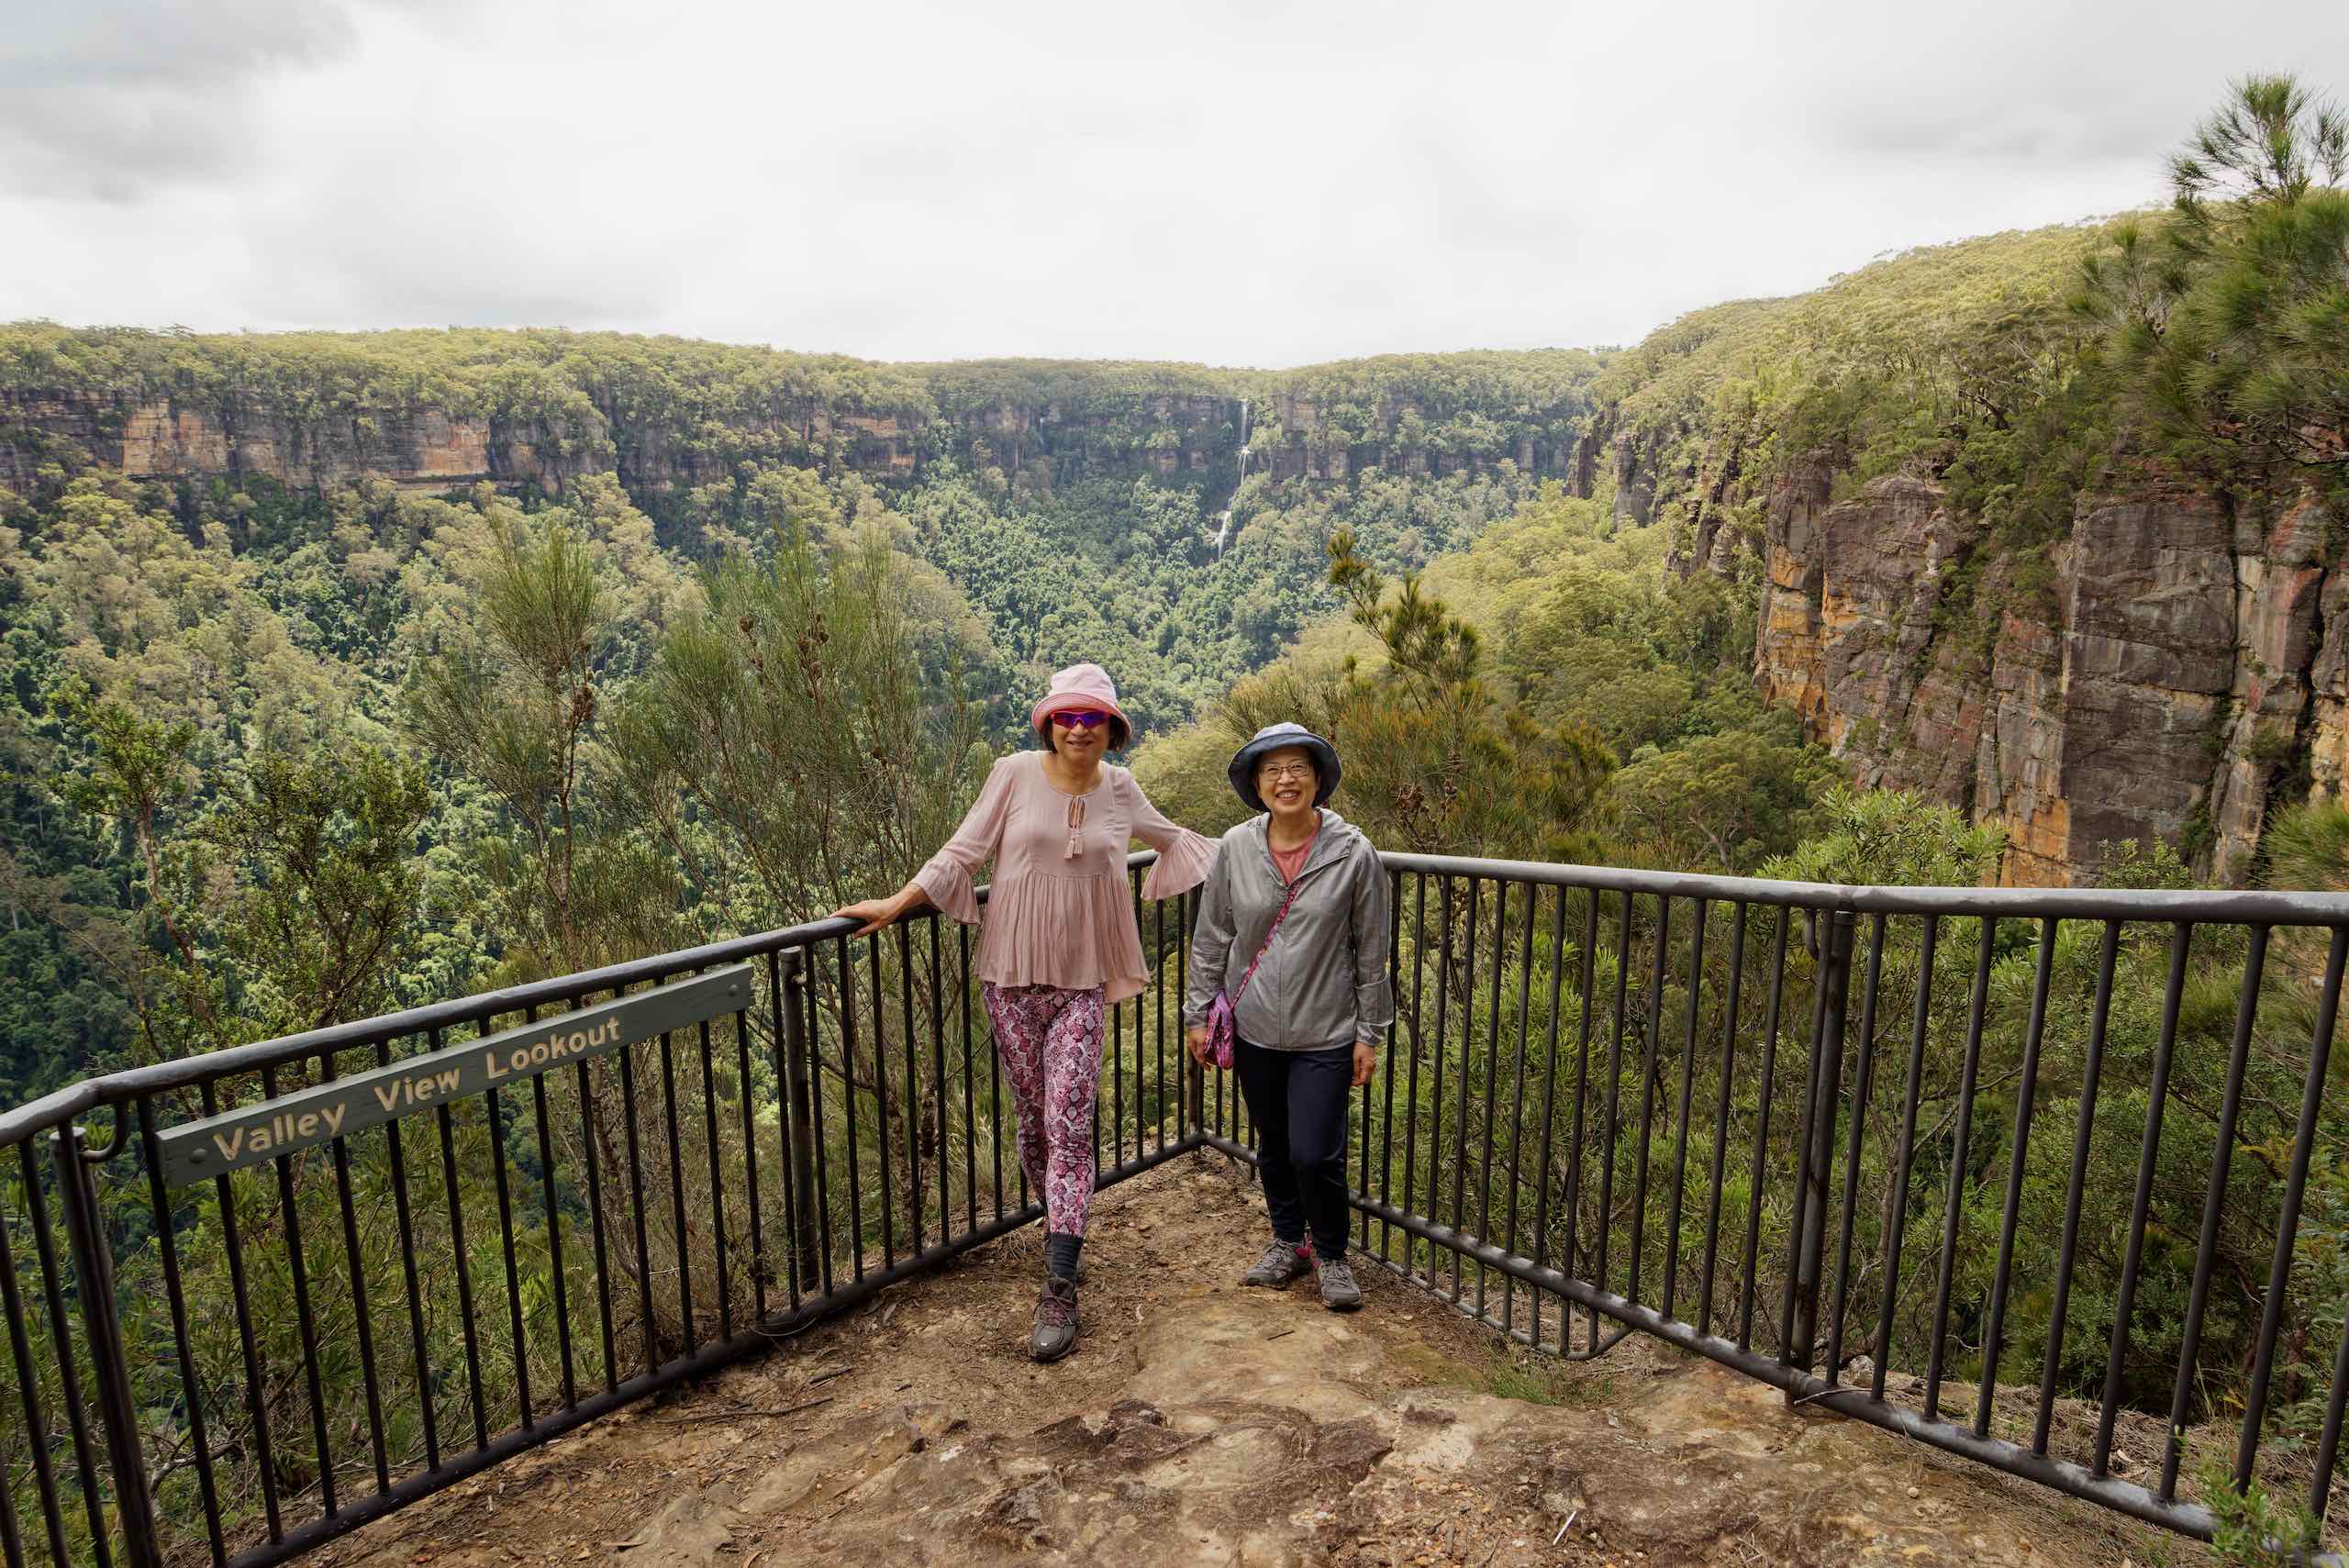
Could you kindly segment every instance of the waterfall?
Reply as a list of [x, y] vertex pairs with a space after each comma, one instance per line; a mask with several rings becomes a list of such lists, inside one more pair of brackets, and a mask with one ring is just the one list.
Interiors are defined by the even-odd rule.
[[[1240, 444], [1237, 455], [1237, 476], [1234, 496], [1246, 478], [1251, 451], [1248, 444], [1250, 406], [1249, 400], [1242, 398], [1240, 402]], [[1227, 544], [1232, 528], [1232, 511], [1229, 507], [1219, 514], [1219, 528], [1214, 541], [1219, 561]]]

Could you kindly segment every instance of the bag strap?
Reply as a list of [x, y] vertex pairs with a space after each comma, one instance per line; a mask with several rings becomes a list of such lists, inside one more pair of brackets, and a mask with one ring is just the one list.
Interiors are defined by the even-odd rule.
[[1301, 876], [1290, 883], [1287, 895], [1266, 933], [1254, 957], [1237, 987], [1230, 994], [1235, 1005], [1267, 951], [1281, 924], [1296, 900], [1303, 881]]

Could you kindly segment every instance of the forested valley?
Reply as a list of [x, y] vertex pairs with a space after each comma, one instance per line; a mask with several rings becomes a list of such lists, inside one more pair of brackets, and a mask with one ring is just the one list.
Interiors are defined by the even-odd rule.
[[[1158, 805], [1213, 832], [1239, 818], [1222, 768], [1237, 740], [1293, 717], [1333, 738], [1347, 760], [1337, 806], [1387, 849], [1854, 883], [1968, 884], [2014, 877], [2030, 821], [1971, 783], [1941, 781], [1908, 707], [1869, 726], [1870, 672], [1992, 684], [2001, 649], [2062, 629], [2068, 576], [2111, 495], [2188, 494], [2324, 577], [2349, 504], [2349, 152], [2336, 117], [2291, 83], [2251, 84], [2202, 130], [2161, 211], [1887, 256], [1795, 298], [1699, 311], [1626, 350], [1390, 357], [1295, 371], [1039, 361], [896, 366], [671, 340], [551, 331], [212, 337], [26, 322], [0, 329], [0, 1098], [17, 1104], [81, 1077], [808, 920], [897, 884], [950, 830], [1054, 668], [1103, 664], [1126, 694], [1140, 743], [1130, 760]], [[2231, 1139], [2229, 1280], [2264, 1269], [2325, 952], [2280, 940], [2254, 984], [2252, 1090], [2238, 1121], [2215, 1115], [2244, 955], [2074, 925], [2043, 950], [2040, 931], [1896, 926], [1879, 953], [1887, 1040], [1915, 1018], [1930, 1101], [1979, 1078], [1987, 1090], [1970, 1150], [1922, 1145], [1915, 1205], [1948, 1184], [1961, 1295], [1987, 1290], [2009, 1160], [2026, 1182], [2025, 1266], [2044, 1274], [2077, 1122], [2098, 1213], [2124, 1211], [2166, 988], [2183, 999], [2142, 1312], [2124, 1386], [2132, 1402], [2163, 1407], [2210, 1151]], [[2203, 793], [2171, 831], [2110, 837], [2074, 856], [2080, 880], [2144, 888], [2219, 883], [2349, 890], [2349, 815], [2337, 802], [2320, 670], [2280, 721], [2261, 704], [2213, 695]], [[1487, 1108], [1502, 1093], [1461, 1039], [1528, 1054], [1596, 993], [1654, 964], [1716, 982], [1655, 986], [1652, 1038], [1715, 1027], [1729, 967], [1762, 961], [1682, 929], [1635, 929], [1604, 951], [1527, 957], [1463, 999], [1456, 1091]], [[1929, 493], [1964, 549], [1898, 558], [1906, 535], [1878, 548], [1935, 585], [1828, 670], [1804, 550], [1833, 556], [1835, 517]], [[2274, 1420], [2288, 1454], [2321, 1420], [2322, 1362], [2349, 1305], [2349, 1184], [2328, 1119], [2290, 1279], [2298, 1344]], [[2081, 1391], [2104, 1375], [2117, 1259], [2083, 1265], [2067, 1307], [2038, 1292], [2017, 1306], [2006, 1349]], [[544, 1185], [549, 1218], [582, 1207], [573, 1144], [551, 1144], [544, 1106], [459, 1129], [448, 1161]], [[325, 1178], [297, 1200], [256, 1180], [191, 1195], [183, 1256], [226, 1224], [262, 1238], [314, 1205], [308, 1241], [328, 1283], [342, 1264]], [[585, 1327], [589, 1284], [527, 1218], [516, 1289], [534, 1321], [567, 1312]], [[2223, 1413], [2261, 1303], [2247, 1287], [2211, 1309], [2196, 1418]], [[1692, 1062], [1679, 1087], [1752, 1122], [1762, 1084]], [[377, 1225], [351, 1267], [378, 1303], [399, 1296], [397, 1251]], [[1861, 1228], [1859, 1270], [1898, 1262], [1905, 1206], [1889, 1200]], [[552, 1381], [540, 1332], [498, 1385], [512, 1416]], [[775, 1087], [742, 1061], [699, 1087], [730, 1116]], [[158, 1237], [118, 1239], [152, 1331]], [[290, 1326], [271, 1329], [281, 1427], [297, 1421]], [[158, 1454], [179, 1452], [167, 1369], [148, 1392]], [[818, 1088], [851, 1139], [862, 1111], [852, 1071]], [[198, 1317], [225, 1321], [229, 1283], [195, 1263]], [[894, 1176], [832, 1196], [844, 1235]], [[298, 1495], [318, 1482], [282, 1444], [269, 1486]], [[1502, 1194], [1488, 1174], [1463, 1229], [1489, 1235]], [[1788, 1216], [1757, 1199], [1748, 1246], [1781, 1239]], [[327, 1315], [361, 1313], [358, 1292], [318, 1284]], [[362, 1199], [386, 1190], [380, 1159], [357, 1162]], [[1482, 898], [1496, 930], [1538, 912]], [[1969, 1010], [1991, 1025], [1982, 1059], [1966, 1048]], [[1895, 1140], [1872, 1130], [1871, 1193]]]
[[[1509, 455], [1569, 446], [1597, 358], [1580, 352], [1375, 361], [1282, 377], [1275, 392], [1313, 410], [1291, 430], [1263, 432], [1243, 482], [1240, 425], [1270, 380], [1158, 367], [940, 367], [918, 468], [891, 451], [757, 428], [742, 406], [873, 407], [907, 379], [880, 366], [810, 371], [790, 356], [548, 334], [218, 340], [24, 326], [0, 339], [18, 484], [6, 499], [8, 1079], [11, 1098], [40, 1092], [89, 1067], [260, 1038], [477, 987], [801, 919], [903, 876], [922, 859], [1053, 668], [1085, 658], [1111, 668], [1144, 736], [1177, 727], [1338, 602], [1323, 581], [1331, 534], [1350, 528], [1389, 569], [1417, 569], [1534, 497], [1537, 481]], [[44, 409], [120, 395], [286, 425], [371, 426], [478, 408], [584, 452], [557, 486], [406, 484], [370, 472], [298, 488], [262, 472], [131, 478], [39, 422]], [[1383, 415], [1420, 471], [1321, 479]], [[1019, 453], [985, 422], [1046, 414], [1074, 432], [1063, 448]], [[584, 385], [614, 412], [573, 407]]]

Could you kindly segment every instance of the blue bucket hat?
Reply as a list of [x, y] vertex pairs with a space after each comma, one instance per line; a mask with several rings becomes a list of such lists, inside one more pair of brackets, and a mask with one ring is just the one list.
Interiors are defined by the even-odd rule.
[[1286, 722], [1264, 727], [1238, 751], [1229, 767], [1229, 779], [1241, 801], [1259, 813], [1268, 809], [1255, 784], [1256, 765], [1266, 753], [1286, 748], [1303, 748], [1313, 757], [1317, 771], [1317, 790], [1313, 804], [1317, 808], [1325, 804], [1338, 786], [1342, 771], [1334, 745], [1295, 723]]

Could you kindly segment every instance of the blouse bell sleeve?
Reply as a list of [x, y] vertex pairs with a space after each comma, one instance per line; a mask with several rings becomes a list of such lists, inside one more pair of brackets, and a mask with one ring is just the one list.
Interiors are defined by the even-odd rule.
[[1159, 857], [1145, 877], [1141, 895], [1145, 902], [1174, 897], [1201, 884], [1214, 863], [1217, 848], [1216, 842], [1180, 826], [1160, 813], [1129, 773], [1124, 778], [1133, 836], [1158, 851]]
[[1015, 784], [1011, 758], [996, 762], [979, 795], [955, 833], [913, 878], [936, 908], [963, 924], [976, 924], [982, 918], [973, 873], [996, 853], [1008, 816]]

